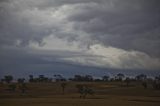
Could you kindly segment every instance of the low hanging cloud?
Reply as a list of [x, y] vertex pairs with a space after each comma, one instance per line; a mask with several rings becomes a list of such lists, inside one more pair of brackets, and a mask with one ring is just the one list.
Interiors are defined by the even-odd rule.
[[[20, 59], [17, 63], [26, 62], [38, 62], [37, 59], [38, 58], [42, 59], [44, 63], [59, 61], [63, 63], [80, 64], [78, 65], [123, 69], [156, 69], [156, 70], [160, 69], [160, 33], [160, 11], [159, 0], [116, 0], [37, 0], [0, 0], [0, 48], [2, 52], [6, 50], [10, 51], [14, 50], [21, 54], [23, 54], [22, 57], [28, 57], [27, 51], [34, 51], [29, 53], [29, 59], [24, 58]], [[16, 59], [12, 57], [9, 52], [5, 57], [6, 63], [2, 62], [0, 63], [7, 64], [14, 62]], [[41, 56], [36, 57], [35, 53]], [[4, 58], [1, 54], [0, 58]], [[16, 53], [13, 55], [17, 55]]]
[[107, 47], [107, 48], [101, 45], [97, 44], [97, 45], [90, 46], [92, 47], [87, 51], [86, 50], [86, 54], [88, 54], [88, 56], [84, 56], [82, 55], [74, 57], [67, 57], [63, 59], [66, 60], [70, 61], [74, 63], [78, 63], [83, 65], [94, 66], [108, 68], [125, 69], [144, 69], [151, 70], [153, 69], [158, 70], [160, 67], [160, 60], [156, 58], [152, 58], [146, 54], [142, 53], [143, 52], [133, 51], [126, 51], [122, 49], [119, 49], [111, 47]]
[[[28, 48], [21, 49], [15, 48], [9, 48], [1, 49], [2, 51], [0, 54], [0, 58], [4, 61], [0, 61], [0, 68], [3, 67], [10, 65], [16, 66], [16, 68], [23, 66], [27, 67], [31, 65], [35, 66], [40, 65], [50, 65], [55, 63], [64, 64], [76, 65], [92, 67], [97, 67], [115, 69], [124, 69], [151, 70], [159, 70], [160, 68], [160, 60], [157, 58], [152, 58], [146, 54], [136, 51], [126, 51], [122, 49], [119, 49], [111, 47], [107, 47], [107, 48], [101, 45], [97, 44], [92, 46], [91, 46], [89, 50], [84, 50], [86, 51], [80, 50], [76, 50], [78, 49], [74, 47], [73, 51], [66, 50], [62, 48], [58, 50], [55, 50], [39, 48], [34, 49]], [[71, 47], [66, 45], [65, 47], [67, 48]], [[30, 69], [28, 70], [32, 70], [34, 69]]]

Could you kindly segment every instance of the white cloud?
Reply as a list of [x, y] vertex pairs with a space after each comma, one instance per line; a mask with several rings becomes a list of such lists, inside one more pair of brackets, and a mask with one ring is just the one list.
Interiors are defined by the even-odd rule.
[[[33, 45], [33, 43], [31, 46], [32, 48], [40, 50], [48, 50], [63, 51], [67, 51], [74, 52], [78, 55], [74, 55], [72, 54], [67, 56], [62, 54], [61, 55], [57, 54], [56, 55], [60, 55], [59, 60], [75, 64], [80, 64], [86, 66], [102, 67], [107, 68], [128, 69], [148, 69], [146, 70], [159, 69], [160, 67], [160, 60], [157, 58], [150, 57], [150, 56], [142, 52], [131, 50], [133, 51], [128, 51], [121, 49], [115, 48], [110, 46], [106, 47], [100, 44], [95, 44], [89, 47], [89, 49], [83, 48], [78, 45], [81, 45], [77, 42], [74, 42], [70, 43], [66, 40], [60, 39], [53, 36], [51, 36], [44, 40], [46, 43], [45, 45], [41, 47]], [[55, 55], [56, 54], [54, 52], [53, 55]], [[52, 60], [51, 57], [50, 60]]]
[[34, 49], [43, 50], [61, 50], [66, 51], [64, 50], [71, 51], [79, 51], [79, 45], [75, 42], [71, 42], [70, 44], [67, 40], [58, 38], [52, 35], [49, 36], [43, 39], [44, 45], [43, 46], [39, 46], [38, 44], [34, 42], [30, 42], [30, 47]]
[[99, 44], [95, 45], [93, 45], [89, 51], [90, 53], [95, 55], [104, 56], [103, 61], [104, 59], [104, 63], [110, 63], [112, 68], [114, 67], [118, 68], [127, 69], [127, 68], [132, 69], [159, 69], [160, 67], [160, 60], [156, 58], [151, 57], [148, 55], [142, 52], [131, 50], [133, 51], [127, 51], [125, 50], [112, 47], [106, 47]]

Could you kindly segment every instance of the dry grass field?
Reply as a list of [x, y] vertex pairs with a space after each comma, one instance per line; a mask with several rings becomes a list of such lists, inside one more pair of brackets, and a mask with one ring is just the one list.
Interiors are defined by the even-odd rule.
[[[132, 86], [126, 87], [124, 83], [118, 82], [66, 82], [67, 84], [66, 86], [64, 95], [63, 96], [61, 84], [60, 82], [55, 82], [53, 83], [27, 83], [27, 89], [26, 93], [22, 94], [17, 88], [15, 92], [7, 91], [8, 85], [6, 84], [1, 84], [0, 87], [0, 106], [160, 106], [160, 92], [159, 90], [155, 90], [150, 86], [146, 89], [145, 89], [139, 84], [132, 84]], [[84, 84], [88, 86], [94, 90], [94, 95], [89, 95], [84, 99], [80, 98], [80, 94], [77, 91], [76, 85], [78, 84]]]

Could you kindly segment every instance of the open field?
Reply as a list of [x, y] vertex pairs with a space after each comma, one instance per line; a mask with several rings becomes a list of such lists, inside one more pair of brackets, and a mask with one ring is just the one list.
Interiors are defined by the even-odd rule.
[[[132, 84], [132, 85], [128, 87], [124, 86], [124, 84], [120, 82], [66, 82], [67, 84], [66, 86], [64, 95], [63, 96], [61, 84], [60, 82], [55, 82], [53, 83], [27, 83], [27, 85], [28, 89], [27, 89], [26, 93], [22, 94], [17, 88], [15, 92], [8, 91], [6, 90], [8, 86], [5, 84], [1, 84], [0, 87], [0, 106], [113, 106], [117, 105], [122, 106], [159, 106], [160, 104], [160, 92], [159, 90], [155, 90], [150, 86], [146, 89], [145, 89], [139, 84]], [[84, 99], [80, 98], [80, 94], [77, 92], [77, 88], [75, 86], [78, 84], [84, 84], [88, 86], [94, 90], [95, 94], [93, 95], [87, 95], [86, 99]]]

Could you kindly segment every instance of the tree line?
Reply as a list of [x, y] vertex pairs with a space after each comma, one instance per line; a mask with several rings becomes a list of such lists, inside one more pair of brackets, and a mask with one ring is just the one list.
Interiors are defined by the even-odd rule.
[[[86, 82], [110, 82], [114, 81], [125, 82], [126, 84], [126, 86], [130, 86], [130, 83], [133, 82], [137, 81], [141, 83], [141, 85], [145, 88], [147, 88], [147, 84], [148, 82], [152, 83], [152, 85], [154, 89], [159, 89], [160, 91], [160, 75], [155, 77], [156, 78], [151, 78], [153, 79], [146, 77], [148, 76], [144, 74], [140, 74], [136, 76], [133, 78], [123, 75], [125, 74], [119, 73], [117, 74], [113, 77], [111, 77], [107, 75], [105, 75], [100, 78], [93, 78], [93, 76], [89, 75], [74, 75], [74, 77], [73, 78], [69, 78], [67, 79], [63, 77], [64, 76], [57, 74], [52, 76], [55, 78], [53, 78], [49, 78], [44, 75], [40, 75], [37, 77], [32, 76], [34, 75], [29, 75], [29, 79], [28, 82], [32, 83], [36, 83], [40, 82], [45, 83], [53, 82], [53, 79], [55, 80], [54, 81], [59, 82], [63, 81], [63, 82], [67, 81], [71, 81]], [[3, 76], [5, 77], [1, 79], [1, 83], [8, 83], [8, 84], [12, 82], [14, 78], [13, 77], [12, 75], [5, 75], [7, 76]], [[21, 87], [22, 89], [24, 85], [25, 86], [26, 79], [24, 78], [18, 78], [17, 81], [22, 87]], [[64, 89], [66, 85], [64, 84], [62, 84], [62, 88]], [[14, 89], [14, 87], [12, 84], [12, 88]]]

